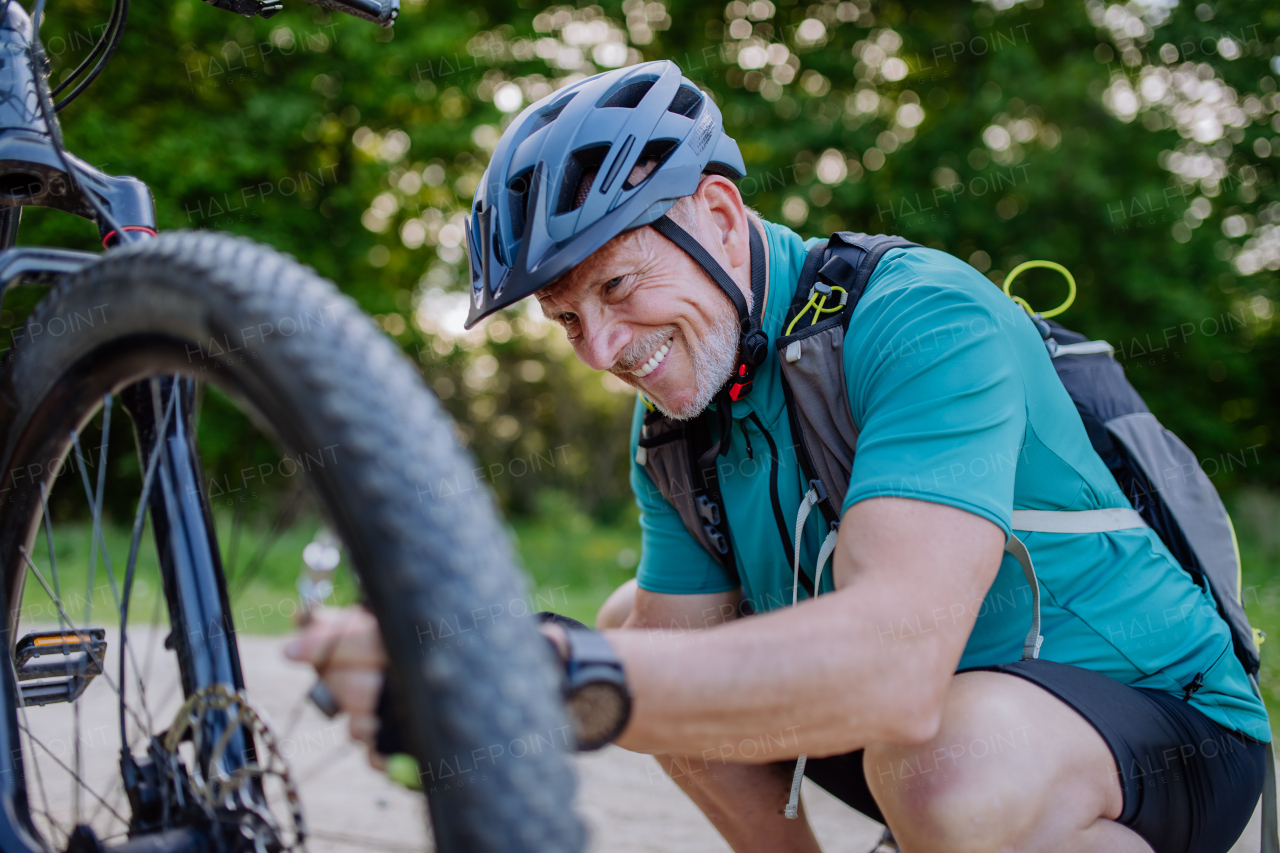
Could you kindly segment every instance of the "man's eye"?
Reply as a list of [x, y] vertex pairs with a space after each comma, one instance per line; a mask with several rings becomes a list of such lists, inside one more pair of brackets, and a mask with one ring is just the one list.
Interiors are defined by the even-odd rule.
[[623, 276], [619, 276], [609, 280], [606, 284], [606, 289], [611, 289], [615, 287], [622, 282]]

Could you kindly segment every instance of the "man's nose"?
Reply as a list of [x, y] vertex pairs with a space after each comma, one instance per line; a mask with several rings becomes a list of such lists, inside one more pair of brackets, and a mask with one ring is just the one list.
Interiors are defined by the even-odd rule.
[[601, 371], [611, 368], [618, 360], [630, 341], [630, 337], [625, 327], [617, 324], [609, 324], [585, 331], [577, 349], [580, 360], [593, 369]]

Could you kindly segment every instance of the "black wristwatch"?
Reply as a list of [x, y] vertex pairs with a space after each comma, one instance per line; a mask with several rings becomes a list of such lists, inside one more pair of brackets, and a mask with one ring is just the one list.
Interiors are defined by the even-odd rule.
[[573, 620], [554, 614], [539, 614], [542, 621], [554, 621], [563, 627], [567, 636], [568, 653], [563, 662], [565, 669], [563, 688], [578, 751], [591, 751], [599, 749], [616, 739], [626, 727], [631, 713], [631, 698], [621, 661], [603, 635]]

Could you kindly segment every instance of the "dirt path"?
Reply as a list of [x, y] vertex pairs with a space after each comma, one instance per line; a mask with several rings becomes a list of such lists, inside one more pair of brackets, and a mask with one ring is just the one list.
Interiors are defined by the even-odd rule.
[[[318, 713], [303, 698], [313, 681], [310, 669], [286, 661], [281, 652], [284, 638], [240, 637], [241, 658], [249, 693], [272, 721], [299, 788], [312, 838], [307, 847], [313, 853], [349, 853], [353, 851], [384, 851], [388, 853], [425, 853], [430, 846], [423, 841], [424, 809], [421, 797], [392, 784], [368, 766], [363, 752], [348, 742], [344, 720], [330, 721]], [[579, 771], [578, 809], [591, 829], [591, 853], [730, 853], [727, 845], [652, 758], [613, 747], [573, 759]], [[82, 697], [81, 757], [86, 778], [103, 796], [103, 803], [90, 798], [83, 806], [103, 835], [121, 830], [111, 811], [129, 814], [122, 793], [108, 781], [118, 778], [119, 735], [115, 728], [115, 693], [99, 678]], [[880, 827], [807, 782], [803, 794], [811, 821], [826, 853], [868, 853], [880, 835]], [[67, 746], [73, 710], [65, 705], [27, 710], [27, 726], [66, 763], [72, 760]], [[151, 694], [156, 721], [172, 719], [179, 697], [175, 670], [155, 673]], [[55, 773], [46, 773], [44, 797], [53, 813], [65, 814], [70, 811], [69, 785], [59, 785]], [[1258, 853], [1258, 815], [1232, 853]], [[146, 660], [148, 638], [158, 645], [164, 638], [130, 630], [131, 642], [141, 662]]]

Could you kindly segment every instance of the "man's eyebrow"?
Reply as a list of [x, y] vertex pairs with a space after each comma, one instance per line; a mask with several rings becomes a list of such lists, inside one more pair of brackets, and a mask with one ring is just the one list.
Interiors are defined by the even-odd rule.
[[550, 297], [544, 298], [540, 296], [536, 298], [544, 317], [549, 320], [556, 321], [562, 316], [564, 312], [556, 307]]

